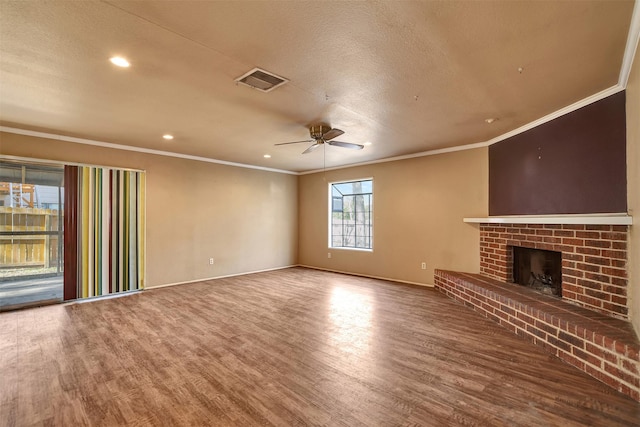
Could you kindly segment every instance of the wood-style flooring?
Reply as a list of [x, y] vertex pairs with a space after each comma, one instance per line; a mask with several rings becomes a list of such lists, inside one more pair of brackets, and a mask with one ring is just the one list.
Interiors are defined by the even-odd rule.
[[640, 424], [640, 405], [463, 306], [430, 289], [300, 268], [289, 269], [145, 291], [128, 296], [79, 304], [58, 305], [0, 314], [0, 426], [122, 426], [271, 426], [460, 426], [631, 426]]

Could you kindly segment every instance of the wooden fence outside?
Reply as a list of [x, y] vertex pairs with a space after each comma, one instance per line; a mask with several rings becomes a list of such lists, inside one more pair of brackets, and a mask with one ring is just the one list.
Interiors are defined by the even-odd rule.
[[51, 232], [61, 230], [59, 222], [59, 211], [50, 209], [4, 207], [0, 207], [0, 232], [36, 232], [32, 235], [0, 235], [0, 268], [4, 269], [11, 268], [38, 267], [47, 268], [56, 267], [61, 256], [59, 248], [59, 235], [38, 235], [37, 232]]

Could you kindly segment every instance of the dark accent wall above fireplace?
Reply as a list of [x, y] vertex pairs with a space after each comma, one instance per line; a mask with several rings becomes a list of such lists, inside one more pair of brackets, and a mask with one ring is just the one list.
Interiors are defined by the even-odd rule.
[[489, 149], [489, 214], [493, 216], [510, 215], [578, 214], [626, 212], [626, 135], [625, 92], [620, 92], [493, 145]]

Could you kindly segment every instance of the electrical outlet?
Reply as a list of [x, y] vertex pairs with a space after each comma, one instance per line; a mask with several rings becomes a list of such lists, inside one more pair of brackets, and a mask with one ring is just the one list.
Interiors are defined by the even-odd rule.
[[427, 267], [426, 262], [422, 262], [421, 265], [421, 269], [426, 270]]
[[214, 258], [212, 257], [210, 258], [209, 259], [209, 265], [214, 265]]
[[327, 256], [330, 260], [332, 256], [332, 255], [329, 251], [328, 253]]

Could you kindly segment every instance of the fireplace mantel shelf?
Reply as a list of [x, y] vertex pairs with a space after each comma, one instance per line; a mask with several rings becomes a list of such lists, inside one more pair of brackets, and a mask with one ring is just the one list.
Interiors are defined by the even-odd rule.
[[624, 213], [617, 214], [612, 214], [571, 215], [531, 215], [497, 216], [470, 218], [464, 218], [463, 221], [467, 223], [480, 223], [485, 224], [489, 223], [506, 224], [572, 224], [605, 225], [632, 225], [632, 217]]

